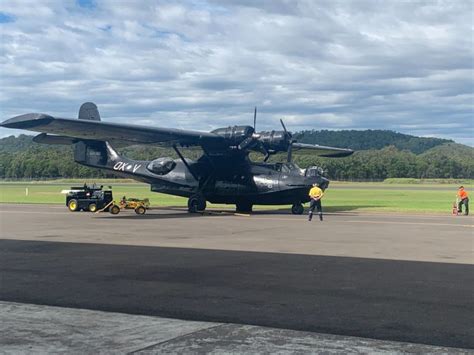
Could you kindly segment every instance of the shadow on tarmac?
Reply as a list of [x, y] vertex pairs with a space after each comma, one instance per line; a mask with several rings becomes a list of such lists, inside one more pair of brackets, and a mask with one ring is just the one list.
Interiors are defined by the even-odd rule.
[[[122, 219], [163, 219], [186, 218], [212, 217], [233, 216], [242, 216], [276, 215], [292, 215], [290, 208], [283, 208], [264, 210], [255, 210], [249, 213], [245, 212], [239, 213], [232, 209], [216, 209], [212, 208], [200, 213], [188, 213], [186, 208], [178, 206], [172, 206], [170, 207], [153, 207], [144, 215], [137, 215], [131, 210], [123, 211], [118, 215], [113, 216], [109, 214], [99, 215], [99, 217]], [[362, 208], [380, 207], [382, 206], [360, 205], [356, 205], [352, 206], [330, 206], [326, 208], [323, 207], [323, 213], [343, 213], [346, 215], [358, 215], [353, 213], [344, 213]], [[304, 214], [308, 214], [308, 207], [306, 207]], [[153, 211], [160, 211], [160, 213], [153, 213]]]
[[4, 240], [0, 240], [0, 300], [17, 302], [160, 316], [192, 320], [246, 324], [437, 345], [474, 348], [473, 326], [472, 265], [308, 255], [198, 249]]

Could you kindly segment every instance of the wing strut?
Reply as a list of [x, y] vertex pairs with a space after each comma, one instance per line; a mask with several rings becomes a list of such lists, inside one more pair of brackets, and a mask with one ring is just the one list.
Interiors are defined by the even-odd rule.
[[189, 165], [186, 161], [184, 157], [178, 149], [176, 145], [177, 144], [173, 144], [172, 146], [175, 151], [178, 155], [179, 157], [187, 168], [188, 170], [197, 182], [199, 182], [199, 180], [198, 178], [192, 170]]

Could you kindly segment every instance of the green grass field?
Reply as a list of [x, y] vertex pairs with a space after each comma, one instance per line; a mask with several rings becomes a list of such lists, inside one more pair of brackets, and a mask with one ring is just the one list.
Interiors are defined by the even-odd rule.
[[[366, 183], [344, 183], [332, 182], [323, 200], [324, 209], [331, 212], [340, 211], [370, 211], [436, 213], [451, 213], [452, 204], [454, 200], [458, 185], [437, 184], [429, 185]], [[58, 182], [40, 182], [26, 183], [8, 182], [0, 183], [0, 203], [24, 203], [65, 204], [65, 196], [59, 192], [64, 189], [68, 189], [74, 185], [80, 185], [84, 182], [62, 180]], [[151, 192], [148, 185], [138, 183], [107, 181], [100, 181], [105, 185], [112, 185], [115, 199], [117, 200], [124, 195], [128, 197], [149, 198], [152, 206], [186, 206], [186, 198], [177, 197]], [[256, 206], [257, 209], [289, 208], [289, 206]], [[234, 208], [234, 206], [211, 205], [208, 207], [227, 208]], [[470, 190], [469, 186], [465, 184], [466, 189]]]

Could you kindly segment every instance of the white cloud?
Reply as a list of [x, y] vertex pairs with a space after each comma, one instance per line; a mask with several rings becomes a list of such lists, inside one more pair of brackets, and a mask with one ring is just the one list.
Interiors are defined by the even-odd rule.
[[[473, 145], [473, 83], [472, 2], [454, 1], [418, 1], [414, 2], [384, 1], [228, 1], [163, 2], [96, 1], [94, 6], [81, 7], [78, 3], [55, 1], [18, 2], [5, 0], [0, 3], [0, 13], [10, 16], [14, 21], [1, 23], [0, 106], [3, 118], [33, 111], [74, 118], [82, 101], [95, 101], [106, 120], [206, 130], [232, 124], [251, 124], [253, 106], [259, 106], [258, 129], [279, 129], [278, 119], [284, 117], [290, 129], [392, 129], [414, 134], [448, 137]], [[0, 135], [8, 135], [12, 131], [1, 129]]]

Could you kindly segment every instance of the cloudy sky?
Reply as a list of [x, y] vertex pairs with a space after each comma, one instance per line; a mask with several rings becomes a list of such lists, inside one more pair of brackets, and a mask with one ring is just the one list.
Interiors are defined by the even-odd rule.
[[[289, 130], [316, 129], [389, 129], [416, 135], [449, 138], [461, 143], [473, 145], [473, 0], [434, 1], [394, 1], [246, 0], [147, 1], [87, 0], [53, 1], [1, 0], [0, 5], [1, 54], [0, 59], [0, 106], [1, 120], [26, 112], [42, 112], [62, 117], [76, 117], [81, 102], [92, 101], [98, 105], [103, 119], [109, 121], [204, 130], [235, 124], [252, 124], [254, 105], [259, 107], [257, 130], [279, 129], [279, 119], [283, 117]], [[18, 132], [0, 128], [0, 137]]]

